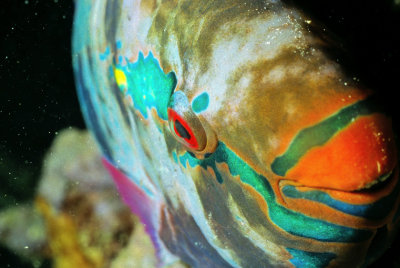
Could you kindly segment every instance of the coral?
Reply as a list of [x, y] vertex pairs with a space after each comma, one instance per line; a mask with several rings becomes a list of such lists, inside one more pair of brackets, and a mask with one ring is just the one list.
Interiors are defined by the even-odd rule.
[[[42, 174], [33, 204], [12, 207], [0, 212], [0, 238], [3, 244], [18, 254], [30, 259], [33, 264], [44, 258], [52, 258], [54, 268], [74, 267], [85, 268], [109, 267], [118, 268], [140, 267], [149, 268], [157, 266], [157, 260], [154, 249], [150, 239], [137, 219], [123, 203], [108, 173], [104, 168], [101, 161], [101, 155], [88, 132], [74, 129], [67, 129], [59, 133], [44, 159]], [[171, 266], [177, 268], [186, 267], [178, 263]]]

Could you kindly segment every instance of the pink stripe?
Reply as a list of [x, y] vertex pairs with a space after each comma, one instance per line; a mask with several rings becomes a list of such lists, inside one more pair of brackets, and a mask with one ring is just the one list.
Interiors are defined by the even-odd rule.
[[132, 212], [138, 216], [141, 222], [144, 226], [146, 231], [149, 235], [152, 241], [158, 257], [160, 252], [160, 244], [158, 240], [157, 230], [156, 230], [154, 222], [152, 220], [155, 214], [155, 210], [160, 206], [154, 203], [145, 193], [142, 189], [132, 182], [123, 172], [118, 169], [111, 163], [107, 159], [103, 157], [102, 160], [103, 164], [110, 173], [119, 192], [123, 200], [130, 208]]

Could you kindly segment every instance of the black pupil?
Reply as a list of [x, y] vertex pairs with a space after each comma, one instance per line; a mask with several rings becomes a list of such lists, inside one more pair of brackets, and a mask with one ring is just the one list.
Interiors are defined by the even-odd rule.
[[187, 140], [190, 140], [191, 136], [190, 135], [183, 125], [177, 120], [175, 120], [175, 126], [176, 130], [181, 137]]

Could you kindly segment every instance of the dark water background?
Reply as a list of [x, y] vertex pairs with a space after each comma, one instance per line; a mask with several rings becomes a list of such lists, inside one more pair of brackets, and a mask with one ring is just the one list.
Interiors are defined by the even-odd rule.
[[[69, 126], [84, 128], [76, 96], [71, 66], [70, 41], [73, 13], [73, 1], [67, 0], [1, 0], [0, 5], [0, 159], [0, 209], [30, 201], [40, 174], [41, 162], [45, 152], [58, 131]], [[378, 92], [388, 110], [393, 115], [394, 125], [398, 133], [400, 123], [398, 113], [399, 99], [395, 94], [399, 91], [400, 65], [400, 4], [395, 5], [395, 0], [377, 1], [332, 1], [311, 0], [307, 1], [295, 1], [342, 39], [354, 61], [351, 68], [364, 83]], [[0, 247], [0, 267], [32, 267], [4, 248]], [[399, 260], [400, 248], [400, 236], [392, 250], [381, 259], [385, 260]], [[396, 267], [394, 264], [385, 267]]]

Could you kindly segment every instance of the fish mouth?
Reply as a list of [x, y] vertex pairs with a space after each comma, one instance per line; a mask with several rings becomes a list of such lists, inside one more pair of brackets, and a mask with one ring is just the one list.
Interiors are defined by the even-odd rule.
[[319, 191], [334, 195], [339, 195], [343, 197], [345, 196], [350, 197], [356, 195], [367, 195], [370, 200], [373, 196], [377, 200], [386, 195], [390, 194], [393, 190], [399, 184], [399, 167], [395, 166], [392, 170], [382, 175], [371, 181], [356, 188], [344, 189], [334, 187], [330, 187], [318, 185], [309, 185], [292, 179], [288, 177], [284, 177], [279, 180], [279, 187], [282, 191], [285, 187], [290, 186], [300, 190], [301, 191]]
[[[372, 219], [378, 214], [376, 211], [381, 209], [389, 211], [395, 204], [399, 202], [400, 196], [399, 167], [397, 165], [393, 170], [379, 177], [373, 181], [356, 190], [347, 190], [310, 186], [304, 185], [286, 178], [279, 182], [279, 187], [285, 203], [294, 205], [297, 207], [302, 205], [295, 204], [297, 199], [315, 202], [326, 205], [335, 207], [338, 204], [347, 204], [343, 206], [351, 206], [356, 207], [369, 206], [363, 213], [369, 214]], [[354, 214], [350, 210], [344, 213]], [[364, 216], [362, 213], [356, 216]], [[338, 205], [338, 207], [342, 207], [342, 205]]]
[[[345, 126], [339, 130], [335, 127], [327, 126], [322, 123], [302, 130], [292, 139], [284, 152], [275, 157], [270, 166], [272, 171], [277, 175], [297, 182], [302, 185], [312, 187], [338, 190], [347, 192], [358, 191], [377, 187], [390, 178], [390, 174], [398, 164], [396, 144], [392, 127], [391, 119], [381, 112], [355, 117]], [[324, 136], [325, 128], [333, 129], [331, 136]], [[320, 136], [325, 139], [317, 142]], [[335, 117], [335, 120], [341, 120]]]
[[395, 179], [395, 170], [392, 170], [391, 172], [384, 174], [373, 181], [370, 182], [365, 185], [361, 188], [354, 191], [355, 192], [372, 192], [381, 190], [390, 185], [390, 182]]
[[318, 190], [327, 192], [332, 193], [339, 193], [351, 195], [352, 193], [357, 194], [367, 194], [371, 195], [381, 193], [379, 192], [384, 192], [389, 193], [398, 183], [399, 169], [397, 165], [395, 168], [388, 172], [376, 178], [375, 180], [371, 181], [364, 185], [356, 189], [341, 189], [337, 188], [320, 186], [303, 184], [300, 182], [293, 180], [289, 178], [283, 178], [280, 182], [281, 188], [288, 185], [301, 189]]
[[312, 218], [325, 219], [330, 222], [340, 225], [370, 228], [374, 228], [386, 222], [390, 221], [394, 214], [393, 212], [400, 202], [400, 192], [399, 169], [397, 166], [392, 171], [381, 176], [372, 182], [357, 190], [347, 190], [326, 188], [305, 186], [293, 181], [286, 179], [279, 182], [279, 186], [282, 198], [285, 205], [292, 210], [300, 212]]

